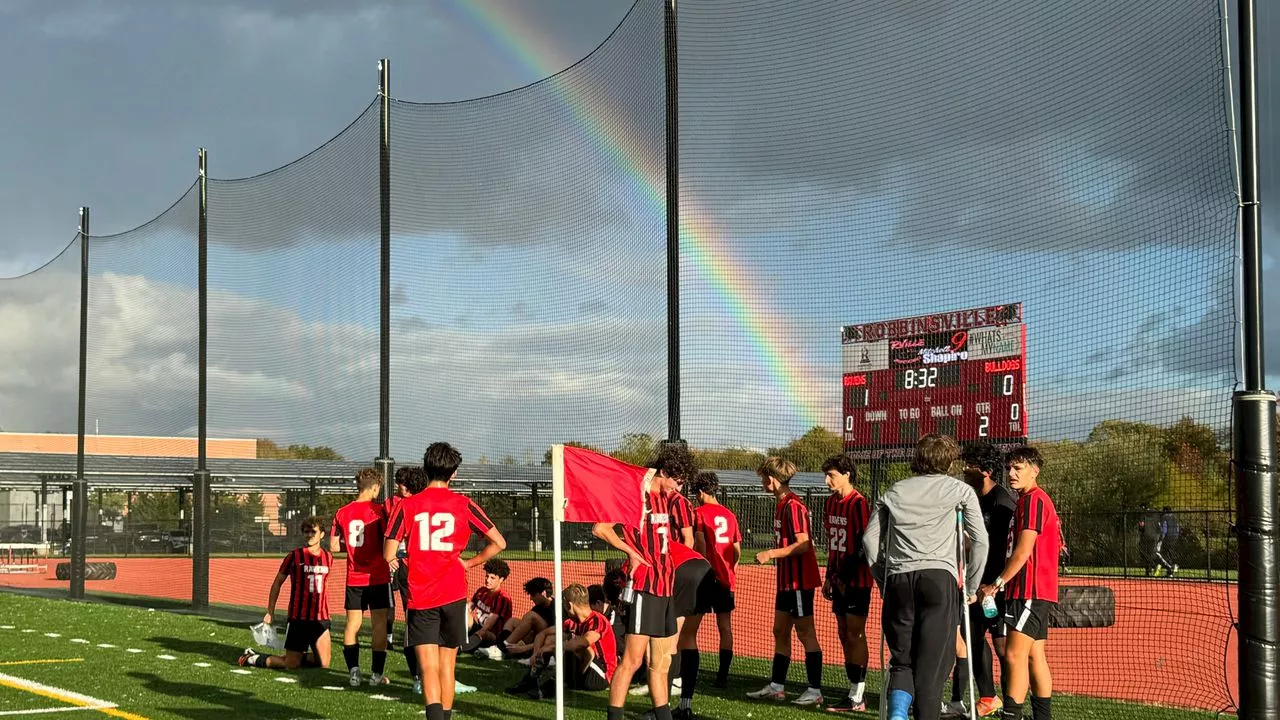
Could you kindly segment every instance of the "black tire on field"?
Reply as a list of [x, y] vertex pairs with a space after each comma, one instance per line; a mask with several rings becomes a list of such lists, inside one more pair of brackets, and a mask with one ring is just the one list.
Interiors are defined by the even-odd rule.
[[[88, 562], [86, 566], [86, 580], [112, 580], [116, 579], [117, 569], [116, 564], [111, 562]], [[57, 564], [55, 568], [55, 576], [57, 580], [70, 581], [70, 562], [63, 562]]]
[[1115, 597], [1111, 588], [1104, 586], [1059, 586], [1059, 601], [1051, 616], [1050, 626], [1054, 628], [1100, 628], [1111, 627], [1115, 622]]

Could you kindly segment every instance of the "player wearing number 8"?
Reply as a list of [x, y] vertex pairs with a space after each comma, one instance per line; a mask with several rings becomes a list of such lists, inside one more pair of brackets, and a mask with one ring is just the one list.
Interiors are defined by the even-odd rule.
[[365, 468], [356, 473], [357, 499], [339, 509], [334, 517], [330, 534], [330, 551], [336, 553], [343, 544], [346, 548], [346, 578], [344, 642], [343, 652], [349, 673], [349, 684], [355, 688], [361, 684], [358, 637], [364, 609], [370, 611], [372, 622], [372, 674], [369, 685], [389, 685], [389, 680], [384, 674], [388, 636], [387, 625], [388, 611], [391, 606], [390, 569], [381, 554], [386, 523], [385, 509], [379, 501], [383, 482], [381, 473], [372, 468]]
[[245, 650], [238, 660], [238, 664], [265, 668], [294, 669], [302, 665], [329, 668], [330, 656], [330, 618], [326, 594], [326, 584], [332, 564], [332, 554], [321, 546], [324, 524], [319, 518], [311, 517], [301, 523], [300, 532], [304, 540], [304, 545], [291, 551], [284, 559], [270, 590], [267, 611], [263, 618], [264, 624], [271, 625], [280, 592], [286, 579], [291, 583], [287, 625], [284, 646], [286, 654], [282, 656], [260, 654], [250, 648]]
[[[505, 540], [481, 508], [466, 496], [453, 492], [449, 487], [461, 462], [461, 454], [447, 443], [432, 443], [424, 453], [423, 474], [412, 477], [411, 496], [401, 501], [390, 520], [382, 555], [393, 571], [398, 564], [397, 553], [402, 543], [407, 551], [406, 563], [408, 568], [407, 645], [415, 648], [421, 674], [427, 720], [443, 720], [451, 714], [455, 687], [454, 671], [458, 648], [465, 642], [467, 635], [466, 601], [467, 597], [466, 570], [482, 565], [505, 547]], [[465, 561], [460, 558], [473, 533], [484, 534], [489, 542], [480, 553]]]

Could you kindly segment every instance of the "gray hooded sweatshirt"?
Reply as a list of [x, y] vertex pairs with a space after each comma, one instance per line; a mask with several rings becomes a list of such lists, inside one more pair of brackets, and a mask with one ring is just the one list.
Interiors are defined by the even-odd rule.
[[876, 578], [883, 583], [886, 576], [922, 570], [939, 569], [947, 570], [959, 580], [957, 549], [957, 509], [963, 509], [964, 532], [970, 543], [966, 568], [966, 597], [977, 593], [988, 552], [988, 538], [978, 497], [970, 486], [949, 475], [925, 475], [911, 477], [893, 484], [877, 504], [863, 537], [866, 556]]

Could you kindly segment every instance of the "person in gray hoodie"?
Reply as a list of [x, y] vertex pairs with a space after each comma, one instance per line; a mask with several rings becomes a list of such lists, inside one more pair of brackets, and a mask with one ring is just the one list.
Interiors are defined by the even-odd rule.
[[[973, 488], [948, 473], [959, 456], [959, 447], [952, 437], [929, 433], [918, 441], [910, 468], [916, 475], [893, 484], [879, 500], [864, 534], [864, 549], [883, 596], [882, 625], [890, 652], [887, 704], [889, 720], [906, 720], [914, 702], [916, 720], [937, 720], [940, 716], [943, 685], [955, 660], [956, 631], [964, 602], [974, 602], [988, 551], [988, 539], [978, 498]], [[961, 587], [957, 511], [962, 512], [965, 537], [968, 541], [963, 597]]]

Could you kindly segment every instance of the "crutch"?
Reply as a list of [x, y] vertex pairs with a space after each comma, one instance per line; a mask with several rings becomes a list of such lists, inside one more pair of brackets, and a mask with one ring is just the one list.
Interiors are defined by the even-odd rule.
[[892, 514], [886, 510], [884, 528], [881, 534], [882, 544], [881, 560], [884, 564], [884, 571], [883, 578], [879, 585], [881, 605], [879, 657], [882, 675], [878, 711], [880, 720], [887, 720], [887, 694], [889, 683], [889, 669], [885, 655], [886, 649], [885, 616], [884, 608], [885, 590], [888, 578], [888, 550], [891, 545], [892, 533]]
[[968, 666], [968, 685], [966, 689], [969, 700], [968, 708], [968, 716], [970, 720], [977, 720], [976, 709], [976, 688], [973, 670], [973, 658], [975, 651], [972, 640], [970, 613], [968, 601], [969, 596], [966, 584], [966, 576], [964, 520], [963, 507], [958, 505], [956, 511], [957, 527], [957, 564], [960, 588], [962, 595], [962, 611], [964, 627], [964, 637], [966, 649], [966, 662]]

